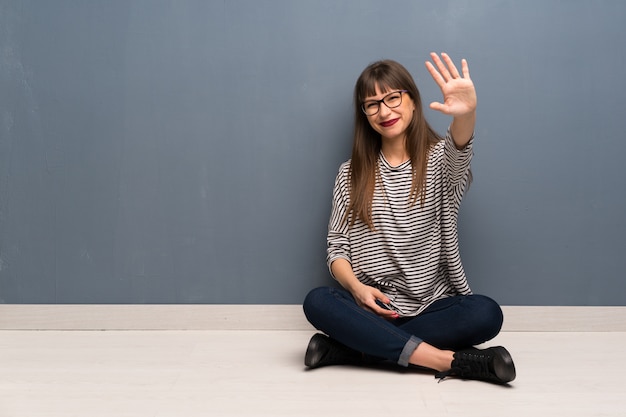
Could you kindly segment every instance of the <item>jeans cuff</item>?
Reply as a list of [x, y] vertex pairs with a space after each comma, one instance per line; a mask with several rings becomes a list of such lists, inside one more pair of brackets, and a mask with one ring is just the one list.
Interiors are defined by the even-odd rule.
[[398, 360], [398, 364], [404, 367], [408, 367], [409, 363], [409, 359], [420, 343], [423, 341], [415, 336], [411, 336], [405, 345], [402, 351]]

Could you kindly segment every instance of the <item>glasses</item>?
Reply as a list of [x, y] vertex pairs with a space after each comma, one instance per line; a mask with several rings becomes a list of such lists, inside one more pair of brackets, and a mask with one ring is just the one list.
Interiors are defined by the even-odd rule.
[[384, 103], [389, 109], [399, 107], [402, 103], [402, 93], [408, 92], [408, 90], [400, 90], [388, 94], [379, 100], [372, 100], [364, 101], [361, 106], [362, 111], [368, 116], [373, 116], [377, 114], [380, 110], [380, 104]]

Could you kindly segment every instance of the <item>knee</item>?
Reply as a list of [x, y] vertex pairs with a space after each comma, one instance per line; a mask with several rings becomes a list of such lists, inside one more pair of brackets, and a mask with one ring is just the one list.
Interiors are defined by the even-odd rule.
[[306, 308], [308, 306], [316, 305], [330, 293], [330, 287], [319, 287], [310, 291], [306, 296], [302, 305]]
[[324, 310], [323, 306], [327, 304], [327, 301], [326, 301], [331, 294], [331, 287], [319, 287], [310, 291], [306, 296], [303, 303], [303, 307], [304, 313], [309, 322], [313, 322], [315, 317], [319, 312]]
[[474, 295], [475, 300], [474, 319], [478, 327], [479, 334], [482, 334], [484, 341], [490, 340], [500, 332], [503, 324], [503, 313], [499, 304], [494, 300], [486, 296], [480, 295]]

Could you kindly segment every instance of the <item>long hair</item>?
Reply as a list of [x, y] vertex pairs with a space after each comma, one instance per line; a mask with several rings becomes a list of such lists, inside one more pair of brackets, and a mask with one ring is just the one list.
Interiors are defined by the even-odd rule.
[[354, 226], [356, 219], [360, 220], [374, 230], [372, 215], [372, 202], [378, 174], [378, 160], [382, 144], [381, 135], [372, 128], [366, 116], [361, 109], [364, 99], [376, 95], [376, 86], [383, 92], [394, 90], [407, 90], [415, 105], [415, 110], [406, 131], [405, 147], [409, 155], [412, 168], [412, 184], [409, 204], [424, 204], [428, 154], [432, 146], [442, 139], [430, 126], [424, 118], [419, 91], [410, 73], [400, 64], [391, 60], [384, 60], [370, 64], [362, 73], [356, 83], [354, 91], [354, 108], [355, 112], [352, 154], [349, 174], [350, 184], [350, 198], [346, 215], [350, 220], [350, 227]]

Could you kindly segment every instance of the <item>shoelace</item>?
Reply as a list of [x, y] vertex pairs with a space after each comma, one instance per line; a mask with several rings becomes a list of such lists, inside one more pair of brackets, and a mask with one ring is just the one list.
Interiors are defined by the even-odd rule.
[[451, 369], [447, 371], [443, 371], [436, 374], [435, 373], [435, 378], [437, 378], [439, 383], [445, 379], [447, 377], [451, 375], [453, 375], [460, 371], [460, 369], [455, 368], [451, 368]]
[[447, 377], [453, 375], [475, 379], [485, 379], [489, 380], [494, 378], [489, 369], [490, 356], [484, 354], [480, 354], [463, 352], [457, 352], [455, 359], [452, 364], [452, 368], [446, 371], [440, 372], [434, 376], [439, 379], [438, 384]]

